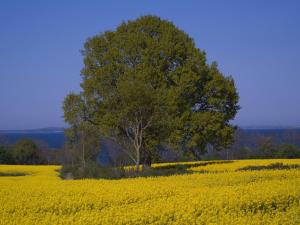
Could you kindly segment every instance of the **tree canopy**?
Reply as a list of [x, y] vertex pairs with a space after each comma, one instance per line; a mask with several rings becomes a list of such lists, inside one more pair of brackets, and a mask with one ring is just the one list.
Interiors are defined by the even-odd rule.
[[39, 154], [39, 150], [36, 144], [32, 140], [28, 139], [19, 139], [13, 147], [13, 149], [12, 153], [14, 158], [17, 163], [24, 164], [35, 164], [39, 163], [40, 159]]
[[233, 138], [234, 128], [229, 122], [234, 118], [239, 108], [238, 103], [239, 98], [232, 77], [225, 77], [219, 70], [216, 63], [208, 64], [205, 53], [197, 48], [192, 38], [172, 23], [155, 16], [143, 16], [135, 20], [124, 22], [113, 31], [106, 31], [87, 40], [82, 51], [84, 58], [84, 67], [81, 72], [82, 76], [82, 92], [77, 95], [72, 94], [66, 97], [75, 99], [73, 104], [64, 105], [65, 120], [71, 124], [79, 118], [94, 125], [106, 136], [114, 139], [126, 149], [138, 167], [142, 158], [151, 158], [158, 145], [170, 145], [191, 153], [197, 157], [206, 150], [208, 144], [218, 149], [228, 146]]

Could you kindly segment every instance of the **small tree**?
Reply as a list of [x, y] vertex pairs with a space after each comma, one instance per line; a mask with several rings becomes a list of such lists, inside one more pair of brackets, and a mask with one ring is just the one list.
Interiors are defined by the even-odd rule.
[[85, 168], [87, 160], [95, 159], [99, 151], [100, 139], [100, 134], [98, 129], [92, 124], [88, 120], [85, 109], [84, 101], [80, 95], [70, 94], [65, 100], [63, 105], [64, 111], [64, 117], [66, 121], [72, 126], [64, 131], [67, 138], [67, 153], [73, 167], [75, 163], [79, 163], [84, 168]]
[[278, 145], [277, 149], [274, 153], [274, 156], [277, 158], [299, 158], [300, 156], [300, 149], [299, 147], [295, 145], [289, 144], [283, 143], [285, 144], [282, 144]]
[[0, 145], [0, 164], [13, 164], [14, 162], [11, 152], [10, 148], [9, 150], [8, 147], [4, 146], [2, 146]]
[[275, 144], [272, 138], [270, 137], [261, 137], [258, 144], [258, 152], [259, 150], [260, 157], [267, 158], [273, 158], [273, 155], [276, 149]]
[[39, 158], [39, 154], [38, 152], [39, 150], [36, 144], [32, 140], [28, 139], [19, 139], [13, 147], [13, 149], [12, 153], [15, 161], [20, 164], [35, 164], [40, 163], [41, 159]]

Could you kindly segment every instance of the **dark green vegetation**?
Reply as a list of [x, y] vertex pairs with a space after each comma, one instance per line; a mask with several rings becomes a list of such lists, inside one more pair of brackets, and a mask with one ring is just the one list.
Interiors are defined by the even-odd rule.
[[199, 162], [188, 163], [190, 164], [183, 163], [179, 163], [166, 165], [162, 165], [153, 167], [144, 167], [142, 170], [138, 171], [133, 167], [104, 167], [94, 163], [88, 163], [85, 168], [81, 167], [75, 168], [69, 165], [66, 165], [61, 169], [60, 174], [63, 179], [68, 179], [97, 178], [111, 179], [132, 178], [139, 177], [162, 176], [166, 176], [182, 174], [201, 173], [205, 173], [208, 171], [193, 171], [188, 169], [193, 167], [204, 166], [215, 164], [233, 163], [233, 161], [228, 160], [224, 161]]
[[27, 174], [26, 173], [18, 172], [0, 172], [0, 177], [3, 176], [26, 176]]
[[62, 162], [59, 158], [62, 158], [64, 152], [60, 151], [56, 151], [50, 150], [46, 148], [42, 145], [30, 139], [19, 139], [15, 144], [9, 145], [0, 145], [0, 164], [21, 164], [25, 165], [36, 164], [58, 164]]
[[[224, 150], [220, 151], [213, 150], [201, 155], [201, 159], [208, 160], [212, 160], [217, 159], [221, 160], [228, 159], [232, 160], [239, 159], [270, 158], [300, 158], [300, 129], [242, 129], [238, 128], [235, 132], [233, 144]], [[12, 147], [18, 140], [26, 138], [34, 141], [48, 164], [61, 164], [66, 160], [70, 160], [70, 155], [64, 152], [69, 152], [69, 146], [67, 141], [65, 148], [63, 145], [65, 137], [63, 133], [53, 132], [42, 133], [38, 130], [39, 133], [32, 132], [28, 133], [22, 131], [22, 133], [0, 133], [0, 146], [2, 146], [2, 151], [0, 147], [0, 162], [7, 162], [7, 154], [3, 153], [3, 149], [12, 149]], [[103, 165], [119, 165], [119, 159], [124, 158], [125, 153], [118, 149], [110, 143], [101, 143], [101, 151], [98, 150], [98, 156], [99, 162]], [[156, 157], [155, 162], [170, 162], [191, 161], [196, 159], [191, 155], [187, 155], [180, 151], [174, 151], [162, 148], [161, 147], [158, 157]], [[267, 152], [259, 150], [266, 148], [261, 146], [267, 146], [271, 147], [271, 151], [269, 151], [268, 156], [264, 154]], [[270, 144], [265, 145], [266, 142]]]
[[280, 169], [282, 170], [283, 169], [296, 169], [300, 168], [300, 165], [298, 164], [288, 164], [286, 165], [282, 163], [272, 163], [272, 164], [264, 166], [249, 166], [238, 169], [237, 171], [241, 171], [254, 170], [271, 170], [278, 169], [276, 170]]
[[299, 130], [291, 129], [283, 130], [279, 132], [275, 130], [266, 132], [262, 131], [248, 131], [237, 129], [235, 133], [234, 142], [231, 146], [224, 151], [218, 152], [214, 150], [202, 156], [202, 159], [246, 159], [287, 158], [300, 158], [300, 134]]
[[[94, 163], [88, 163], [85, 168], [73, 168], [70, 166], [64, 166], [60, 172], [62, 178], [66, 179], [73, 178], [71, 179], [94, 178], [115, 179], [128, 178], [158, 176], [166, 176], [183, 174], [204, 173], [220, 173], [223, 171], [214, 171], [200, 170], [198, 171], [190, 170], [190, 168], [197, 167], [204, 167], [208, 165], [219, 164], [225, 164], [232, 163], [235, 161], [229, 160], [211, 161], [200, 162], [202, 161], [187, 163], [177, 163], [164, 165], [164, 164], [153, 166], [155, 167], [144, 167], [142, 171], [138, 171], [133, 167], [104, 167]], [[236, 171], [269, 170], [300, 169], [300, 164], [294, 164], [271, 163], [270, 165], [260, 166], [248, 166], [237, 169]], [[71, 177], [68, 176], [71, 175]]]
[[[114, 31], [107, 31], [88, 39], [85, 44], [82, 52], [84, 57], [84, 67], [81, 72], [82, 76], [82, 92], [78, 94], [71, 93], [66, 97], [63, 105], [65, 121], [70, 124], [70, 129], [66, 132], [70, 140], [70, 149], [75, 149], [70, 158], [75, 159], [74, 155], [80, 155], [76, 163], [85, 169], [87, 160], [96, 147], [95, 137], [101, 136], [110, 139], [119, 144], [128, 157], [136, 166], [138, 172], [140, 164], [149, 165], [157, 159], [160, 147], [180, 151], [199, 159], [201, 154], [206, 151], [208, 147], [218, 150], [229, 146], [232, 142], [235, 128], [228, 123], [236, 114], [239, 108], [238, 103], [238, 96], [232, 77], [226, 77], [219, 71], [216, 63], [207, 64], [205, 53], [197, 48], [193, 40], [184, 32], [171, 23], [154, 16], [144, 16], [132, 21], [124, 22]], [[93, 135], [87, 135], [88, 131]]]
[[22, 164], [37, 164], [40, 159], [38, 155], [38, 149], [36, 144], [32, 141], [27, 139], [23, 139], [23, 140], [18, 141], [14, 146], [12, 153], [13, 157], [17, 163]]

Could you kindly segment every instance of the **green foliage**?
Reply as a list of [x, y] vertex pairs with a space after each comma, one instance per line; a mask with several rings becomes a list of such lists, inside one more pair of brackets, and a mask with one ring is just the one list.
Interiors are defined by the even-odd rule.
[[88, 119], [87, 105], [83, 96], [72, 93], [65, 98], [63, 105], [64, 115], [64, 120], [72, 126], [64, 131], [67, 138], [66, 146], [67, 144], [67, 162], [64, 163], [71, 163], [72, 165], [80, 163], [84, 168], [87, 160], [95, 159], [99, 151], [100, 145], [100, 134], [99, 130], [95, 125], [91, 123], [89, 117]]
[[276, 158], [299, 158], [300, 156], [300, 148], [297, 146], [289, 144], [282, 144], [277, 147], [279, 149], [274, 152], [275, 159]]
[[[190, 168], [209, 165], [218, 164], [222, 164], [233, 163], [233, 161], [225, 160], [227, 161], [215, 161], [203, 162], [199, 161], [194, 163], [162, 164], [161, 166], [149, 167], [144, 167], [138, 172], [132, 167], [119, 167], [101, 166], [96, 163], [92, 161], [88, 161], [85, 168], [81, 167], [73, 167], [69, 165], [64, 165], [60, 171], [60, 176], [64, 179], [70, 179], [69, 175], [72, 174], [71, 178], [74, 179], [95, 178], [114, 179], [144, 177], [169, 176], [179, 174], [190, 174], [194, 173]], [[200, 171], [203, 173], [207, 173], [207, 171]], [[200, 173], [198, 170], [197, 173]]]
[[14, 159], [17, 164], [37, 164], [40, 162], [39, 151], [38, 147], [37, 146], [32, 140], [28, 139], [20, 139], [20, 140], [16, 142], [16, 143], [13, 147], [12, 152]]
[[87, 122], [82, 122], [77, 126], [73, 126], [65, 130], [65, 135], [67, 139], [66, 144], [67, 150], [67, 158], [65, 163], [71, 163], [72, 165], [76, 164], [82, 167], [86, 167], [85, 166], [86, 161], [91, 160], [95, 161], [98, 153], [100, 149], [100, 134], [98, 129], [93, 125]]
[[85, 111], [84, 102], [81, 96], [73, 93], [68, 94], [65, 99], [63, 104], [64, 116], [65, 121], [74, 126], [79, 126], [79, 125], [85, 116]]
[[0, 147], [0, 164], [13, 164], [14, 162], [13, 156], [12, 155], [10, 149], [7, 148], [9, 147], [1, 146]]
[[56, 165], [61, 163], [62, 154], [62, 150], [53, 149], [49, 149], [45, 146], [43, 142], [38, 141], [34, 141], [30, 139], [21, 139], [14, 144], [10, 145], [0, 146], [0, 164], [54, 164]]
[[238, 109], [238, 96], [232, 77], [224, 77], [215, 64], [207, 65], [205, 54], [196, 47], [193, 40], [184, 32], [171, 23], [154, 16], [144, 16], [132, 21], [124, 22], [114, 31], [108, 31], [93, 37], [87, 40], [82, 51], [84, 58], [84, 67], [81, 72], [83, 80], [81, 84], [83, 91], [80, 95], [69, 94], [66, 98], [64, 104], [65, 120], [72, 125], [77, 125], [80, 120], [88, 121], [98, 127], [104, 135], [114, 139], [125, 149], [139, 168], [140, 158], [149, 159], [157, 155], [157, 145], [166, 145], [189, 151], [197, 156], [206, 149], [206, 145], [210, 144], [218, 149], [228, 146], [232, 141], [234, 129], [228, 122], [234, 117]]
[[276, 150], [275, 144], [272, 139], [273, 138], [267, 137], [262, 137], [259, 141], [258, 145], [259, 157], [264, 158], [272, 158], [273, 156], [273, 154]]
[[221, 158], [221, 157], [218, 151], [214, 151], [214, 152], [209, 153], [203, 156], [202, 159], [203, 160], [220, 160]]
[[300, 156], [300, 149], [298, 146], [290, 144], [285, 143], [279, 144], [274, 143], [274, 141], [269, 137], [263, 137], [265, 138], [261, 138], [260, 142], [258, 143], [258, 147], [259, 153], [258, 157], [263, 158], [299, 158]]

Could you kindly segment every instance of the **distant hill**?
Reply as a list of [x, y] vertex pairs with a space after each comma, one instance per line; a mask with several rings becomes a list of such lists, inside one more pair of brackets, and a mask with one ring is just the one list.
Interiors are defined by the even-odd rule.
[[53, 148], [55, 149], [63, 147], [65, 140], [64, 132], [64, 128], [58, 127], [50, 127], [46, 128], [37, 129], [15, 130], [0, 130], [0, 144], [13, 144], [20, 139], [28, 138], [41, 143], [48, 145], [49, 148]]
[[0, 134], [11, 133], [55, 133], [64, 132], [64, 129], [66, 128], [60, 127], [45, 127], [47, 128], [33, 129], [29, 129], [13, 130], [0, 130]]

